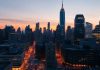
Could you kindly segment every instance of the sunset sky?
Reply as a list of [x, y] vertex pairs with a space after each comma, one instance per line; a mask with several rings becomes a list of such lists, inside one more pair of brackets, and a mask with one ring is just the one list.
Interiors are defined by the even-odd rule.
[[[62, 0], [0, 0], [0, 28], [4, 28], [5, 25], [14, 25], [15, 28], [18, 28], [20, 26], [23, 30], [25, 26], [29, 24], [34, 31], [34, 27], [36, 22], [40, 22], [41, 27], [43, 27], [47, 25], [47, 21], [48, 23], [50, 20], [53, 29], [55, 29], [56, 26], [59, 22], [59, 14], [61, 7]], [[87, 22], [91, 22], [94, 26], [98, 24], [100, 19], [100, 0], [64, 0], [64, 7], [66, 15], [66, 28], [69, 25], [73, 26], [74, 22], [75, 15], [78, 14], [84, 14], [84, 16]]]

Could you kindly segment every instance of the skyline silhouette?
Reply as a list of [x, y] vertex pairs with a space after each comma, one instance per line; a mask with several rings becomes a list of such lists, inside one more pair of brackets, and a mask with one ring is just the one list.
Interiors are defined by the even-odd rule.
[[[91, 7], [95, 2], [97, 6], [99, 4], [97, 2], [92, 0], [90, 6], [89, 4], [90, 0], [85, 1], [79, 0], [77, 0], [78, 2], [75, 0], [71, 2], [71, 4], [69, 0], [64, 2], [60, 0], [58, 2], [62, 2], [57, 7], [57, 2], [52, 0], [47, 1], [45, 0], [40, 3], [40, 0], [31, 0], [29, 1], [29, 5], [27, 0], [20, 1], [18, 0], [11, 0], [11, 2], [7, 1], [6, 2], [2, 1], [1, 5], [2, 9], [0, 18], [0, 64], [0, 70], [100, 70], [100, 21], [98, 17], [99, 15], [99, 9], [95, 6]], [[66, 9], [66, 7], [67, 6], [69, 6], [70, 9]], [[65, 2], [69, 2], [70, 3], [66, 5], [67, 3]], [[73, 9], [72, 7], [77, 4]], [[69, 5], [73, 5], [70, 8]], [[94, 10], [93, 12], [89, 12], [92, 10]], [[60, 9], [56, 8], [59, 7], [60, 5]], [[95, 10], [94, 7], [96, 7], [97, 8]], [[36, 8], [34, 11], [32, 9]], [[70, 13], [66, 13], [70, 11], [71, 11]], [[96, 12], [96, 14], [92, 14], [95, 12]], [[70, 10], [72, 9], [74, 10], [72, 11]], [[96, 21], [98, 21], [97, 23], [96, 25]], [[58, 9], [59, 11], [55, 10]], [[72, 3], [75, 2], [75, 4]], [[5, 11], [3, 11], [4, 8]], [[74, 12], [76, 11], [77, 13]], [[74, 14], [71, 13], [73, 12]]]
[[[0, 28], [4, 28], [5, 25], [12, 25], [17, 29], [19, 25], [21, 26], [24, 31], [25, 26], [28, 25], [28, 24], [32, 26], [31, 28], [34, 30], [35, 24], [36, 22], [40, 22], [41, 27], [45, 27], [47, 23], [47, 22], [51, 22], [51, 28], [55, 29], [57, 24], [59, 23], [59, 17], [58, 13], [59, 15], [59, 10], [61, 7], [61, 1], [63, 0], [49, 0], [51, 1], [47, 0], [43, 1], [38, 0], [34, 0], [33, 2], [33, 0], [27, 1], [28, 0], [21, 1], [17, 0], [7, 1], [1, 0], [0, 3], [0, 10], [1, 8], [0, 16], [1, 14], [0, 19]], [[75, 1], [67, 0], [66, 1], [64, 0], [64, 5], [66, 16], [65, 14], [66, 24], [66, 29], [68, 25], [72, 26], [73, 28], [74, 24], [74, 19], [76, 14], [83, 14], [86, 20], [86, 22], [89, 22], [93, 24], [94, 26], [98, 24], [99, 20], [99, 14], [100, 16], [99, 11], [100, 13], [99, 6], [100, 6], [99, 3], [100, 1], [88, 0], [87, 1], [79, 0]]]

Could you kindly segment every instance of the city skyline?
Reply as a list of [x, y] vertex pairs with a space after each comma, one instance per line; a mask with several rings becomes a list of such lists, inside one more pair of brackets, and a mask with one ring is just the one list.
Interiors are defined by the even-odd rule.
[[92, 0], [42, 0], [0, 0], [0, 70], [100, 70], [100, 18], [100, 11], [99, 7], [100, 5], [100, 1]]
[[[1, 14], [0, 19], [0, 28], [2, 28], [6, 25], [12, 25], [16, 28], [18, 28], [20, 24], [20, 26], [23, 30], [24, 29], [26, 25], [30, 25], [33, 30], [34, 30], [35, 24], [36, 22], [40, 22], [41, 27], [45, 27], [47, 26], [47, 22], [51, 22], [51, 28], [55, 29], [57, 24], [59, 23], [59, 14], [61, 7], [62, 0], [52, 0], [48, 1], [50, 0], [44, 1], [36, 0], [32, 1], [34, 0], [26, 1], [28, 0], [21, 1], [17, 0], [7, 1], [1, 0], [0, 5], [1, 5], [0, 8], [1, 9], [0, 16]], [[66, 28], [69, 25], [73, 27], [74, 25], [74, 21], [76, 13], [77, 14], [83, 14], [86, 20], [86, 22], [89, 22], [93, 24], [94, 26], [98, 24], [99, 22], [99, 14], [100, 16], [99, 11], [100, 13], [99, 6], [100, 6], [99, 3], [100, 1], [89, 0], [85, 1], [81, 0], [73, 1], [73, 2], [70, 0], [66, 0], [66, 1], [64, 0], [64, 7], [66, 15], [65, 14], [66, 24], [67, 25]]]

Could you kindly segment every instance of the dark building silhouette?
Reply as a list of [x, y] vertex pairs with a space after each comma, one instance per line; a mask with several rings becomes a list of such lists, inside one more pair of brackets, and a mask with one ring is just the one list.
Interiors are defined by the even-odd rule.
[[35, 32], [34, 30], [34, 35], [35, 41], [36, 43], [41, 42], [42, 38], [42, 29], [39, 27], [39, 23], [36, 23]]
[[94, 30], [93, 31], [93, 35], [96, 39], [98, 44], [99, 43], [100, 45], [100, 23], [99, 21], [99, 25], [96, 25]]
[[36, 27], [35, 30], [38, 30], [39, 28], [39, 23], [40, 22], [36, 23]]
[[65, 36], [65, 11], [63, 7], [63, 1], [62, 3], [62, 7], [60, 11], [60, 22], [61, 32], [61, 36], [62, 42], [64, 40]]
[[83, 15], [84, 14], [79, 14], [75, 16], [74, 27], [75, 25], [74, 30], [74, 39], [75, 43], [77, 43], [81, 40], [79, 39], [84, 39], [85, 37], [85, 19]]
[[3, 43], [4, 39], [4, 29], [0, 29], [0, 44]]
[[22, 33], [21, 28], [19, 27], [16, 32], [17, 36], [17, 38], [20, 42], [21, 41], [21, 37]]
[[62, 41], [61, 37], [62, 39], [61, 34], [61, 28], [59, 24], [58, 24], [55, 32], [54, 33], [54, 38], [56, 45], [56, 49], [59, 50], [60, 50], [60, 46], [62, 42], [60, 41]]
[[46, 44], [46, 70], [56, 70], [57, 66], [57, 62], [56, 57], [54, 44], [51, 42], [50, 42]]
[[86, 35], [84, 36], [87, 38], [92, 38], [92, 31], [93, 25], [91, 23], [87, 22], [86, 21], [85, 31]]
[[[99, 58], [98, 55], [98, 51], [100, 50], [88, 50], [75, 48], [65, 48], [67, 49], [63, 49], [63, 55], [65, 62], [71, 63], [74, 64], [83, 64], [84, 66], [84, 64], [88, 66], [88, 65], [92, 66], [95, 65], [93, 66], [98, 65]], [[75, 47], [74, 45], [73, 47]], [[97, 51], [97, 52], [96, 53], [96, 51]], [[90, 69], [89, 68], [89, 70], [90, 70]]]
[[66, 32], [66, 34], [65, 39], [71, 42], [73, 41], [73, 31], [71, 27], [72, 26], [68, 26]]
[[11, 33], [15, 33], [15, 30], [13, 26], [8, 26], [6, 25], [4, 29], [5, 34], [4, 32], [5, 40], [8, 40], [10, 32]]
[[34, 37], [36, 45], [35, 44], [35, 49], [36, 53], [34, 54], [36, 54], [36, 58], [41, 59], [42, 58], [42, 54], [44, 54], [45, 50], [45, 46], [43, 44], [43, 37], [42, 30], [39, 26], [39, 21], [37, 24], [36, 22], [36, 27], [34, 33]]
[[32, 41], [33, 37], [32, 38], [33, 33], [32, 35], [32, 28], [31, 30], [30, 25], [28, 25], [27, 27], [26, 25], [25, 32], [26, 40], [27, 42]]
[[48, 28], [46, 29], [50, 30], [50, 22], [48, 22]]
[[10, 33], [9, 35], [8, 42], [10, 43], [14, 43], [18, 42], [17, 35], [17, 33]]

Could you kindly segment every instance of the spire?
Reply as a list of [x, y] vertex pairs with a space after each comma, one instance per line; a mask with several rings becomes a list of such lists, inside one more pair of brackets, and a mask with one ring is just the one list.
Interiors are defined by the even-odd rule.
[[62, 9], [63, 7], [63, 0], [62, 1]]

